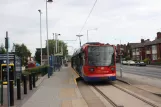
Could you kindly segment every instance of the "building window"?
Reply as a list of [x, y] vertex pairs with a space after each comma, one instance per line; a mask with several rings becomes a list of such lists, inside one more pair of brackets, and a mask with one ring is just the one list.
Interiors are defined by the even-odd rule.
[[152, 45], [152, 54], [157, 54], [157, 46], [156, 45]]
[[139, 52], [139, 48], [138, 49], [137, 47], [136, 52]]
[[157, 49], [156, 45], [152, 45], [152, 50], [156, 50]]
[[157, 54], [153, 54], [152, 56], [152, 60], [157, 60]]

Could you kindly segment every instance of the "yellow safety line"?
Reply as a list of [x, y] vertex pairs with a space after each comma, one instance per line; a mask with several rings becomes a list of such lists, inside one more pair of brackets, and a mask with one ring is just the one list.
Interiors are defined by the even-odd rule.
[[77, 84], [76, 77], [75, 79], [74, 77], [74, 81], [77, 86]]
[[77, 82], [76, 79], [80, 77], [76, 71], [72, 68], [72, 70], [77, 76], [78, 77], [74, 78], [74, 82], [77, 86]]

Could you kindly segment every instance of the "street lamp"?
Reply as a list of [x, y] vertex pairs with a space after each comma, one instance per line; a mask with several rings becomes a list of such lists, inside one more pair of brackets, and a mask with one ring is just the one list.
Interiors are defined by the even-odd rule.
[[[56, 40], [55, 44], [56, 48], [56, 54], [57, 52], [59, 47], [58, 44], [59, 44], [58, 40], [58, 36], [62, 35], [61, 34], [53, 33], [54, 36], [55, 34], [55, 40]], [[58, 42], [58, 43], [57, 44], [57, 42]]]
[[54, 1], [52, 0], [46, 0], [46, 27], [47, 39], [47, 53], [48, 65], [49, 67], [49, 50], [48, 37], [48, 16], [47, 5], [48, 1], [50, 3]]
[[91, 29], [87, 30], [87, 42], [89, 42], [88, 32], [92, 30], [97, 30], [97, 28], [93, 28], [95, 29]]
[[80, 37], [84, 35], [77, 35], [75, 36], [79, 37], [80, 46], [81, 48], [81, 41]]
[[42, 37], [41, 24], [41, 14], [42, 14], [41, 10], [38, 10], [40, 14], [40, 40], [41, 52], [41, 66], [42, 64]]

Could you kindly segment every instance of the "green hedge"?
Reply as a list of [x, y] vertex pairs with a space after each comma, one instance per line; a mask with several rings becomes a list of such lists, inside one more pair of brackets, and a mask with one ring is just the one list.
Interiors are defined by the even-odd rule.
[[150, 63], [150, 59], [149, 58], [145, 58], [143, 61], [144, 63], [149, 64]]
[[46, 66], [38, 66], [40, 67], [30, 68], [29, 68], [24, 71], [23, 70], [23, 75], [28, 75], [34, 73], [37, 75], [40, 75], [40, 73], [43, 77], [46, 73], [47, 75], [48, 69], [50, 67]]

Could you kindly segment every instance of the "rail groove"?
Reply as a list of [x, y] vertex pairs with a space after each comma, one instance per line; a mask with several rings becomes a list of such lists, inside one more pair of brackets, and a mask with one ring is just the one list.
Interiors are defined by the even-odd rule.
[[95, 86], [93, 84], [92, 86], [93, 88], [105, 98], [113, 107], [123, 107], [125, 106], [118, 105], [114, 102], [108, 97], [99, 89]]
[[130, 95], [148, 104], [152, 106], [153, 107], [160, 107], [156, 105], [138, 96], [120, 87], [116, 85], [112, 84], [111, 85], [113, 86], [121, 90], [121, 91], [125, 92]]

